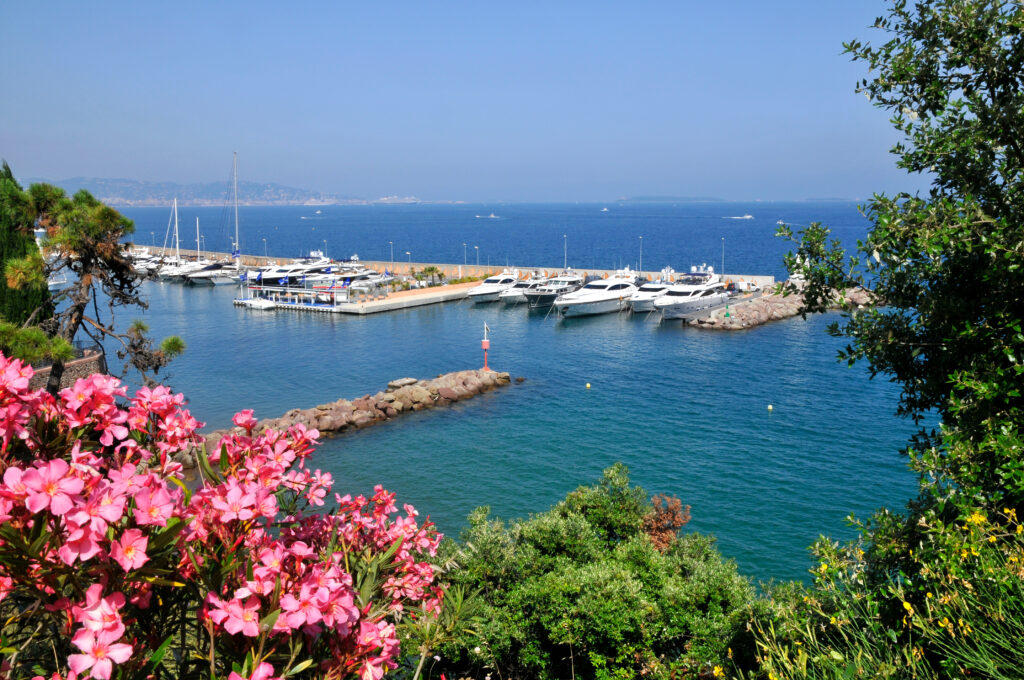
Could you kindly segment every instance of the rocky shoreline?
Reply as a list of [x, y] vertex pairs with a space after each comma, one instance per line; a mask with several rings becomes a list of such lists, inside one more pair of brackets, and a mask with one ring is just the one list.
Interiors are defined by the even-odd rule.
[[[799, 294], [784, 295], [772, 292], [756, 298], [741, 299], [729, 304], [726, 308], [715, 310], [709, 317], [696, 320], [691, 325], [697, 328], [712, 330], [742, 330], [761, 325], [770, 321], [781, 320], [798, 315], [802, 306], [802, 299]], [[844, 296], [847, 304], [855, 308], [870, 306], [874, 303], [870, 293], [862, 288], [853, 288], [845, 291]], [[837, 301], [835, 308], [840, 308]]]
[[[269, 429], [282, 430], [299, 423], [324, 433], [334, 433], [354, 428], [361, 428], [394, 418], [400, 414], [445, 406], [474, 397], [479, 394], [511, 383], [510, 373], [476, 369], [443, 374], [433, 379], [402, 378], [389, 382], [386, 390], [351, 400], [343, 399], [305, 409], [291, 409], [280, 417], [259, 420], [258, 430]], [[207, 450], [211, 450], [230, 429], [222, 429], [205, 434]], [[186, 464], [194, 461], [181, 461]]]

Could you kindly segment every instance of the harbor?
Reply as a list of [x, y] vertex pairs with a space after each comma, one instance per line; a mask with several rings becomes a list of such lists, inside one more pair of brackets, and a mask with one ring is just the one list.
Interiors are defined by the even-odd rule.
[[[278, 309], [319, 313], [367, 315], [472, 298], [476, 303], [497, 302], [505, 289], [533, 287], [570, 274], [580, 285], [561, 290], [547, 304], [554, 304], [559, 313], [571, 315], [601, 313], [612, 311], [660, 312], [663, 319], [667, 313], [652, 302], [655, 296], [646, 296], [647, 305], [633, 309], [631, 298], [651, 289], [661, 292], [678, 281], [701, 275], [714, 289], [715, 296], [706, 298], [704, 305], [668, 316], [686, 322], [706, 318], [730, 304], [741, 305], [758, 297], [761, 292], [775, 286], [775, 276], [744, 274], [717, 274], [708, 265], [694, 266], [689, 273], [670, 270], [645, 271], [595, 269], [578, 270], [546, 267], [520, 267], [515, 269], [441, 263], [368, 261], [355, 259], [337, 262], [324, 258], [319, 250], [307, 257], [294, 260], [240, 254], [236, 266], [230, 254], [155, 248], [146, 250], [148, 256], [161, 260], [172, 255], [176, 261], [209, 263], [200, 273], [219, 267], [221, 271], [238, 271], [241, 279], [230, 281], [238, 285], [240, 293], [233, 301], [236, 306], [266, 311]], [[569, 309], [560, 300], [582, 287], [602, 287], [604, 281], [621, 290], [618, 294], [606, 293], [603, 301]], [[503, 274], [507, 277], [485, 291], [486, 284]], [[718, 328], [737, 328], [733, 325], [717, 324]], [[425, 271], [430, 273], [430, 284], [425, 281]]]

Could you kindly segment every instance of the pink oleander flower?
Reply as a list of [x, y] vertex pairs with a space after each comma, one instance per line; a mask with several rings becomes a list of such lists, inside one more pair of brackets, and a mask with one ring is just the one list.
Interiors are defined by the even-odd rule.
[[285, 619], [287, 626], [296, 630], [304, 625], [313, 625], [322, 619], [322, 607], [326, 600], [326, 594], [321, 592], [320, 589], [315, 590], [303, 584], [297, 598], [290, 593], [283, 595], [280, 601], [282, 612], [281, 618]]
[[84, 485], [83, 480], [68, 475], [70, 467], [64, 460], [54, 459], [43, 465], [26, 470], [20, 479], [26, 490], [25, 506], [34, 514], [48, 507], [53, 514], [59, 516], [68, 512], [73, 506], [72, 496], [78, 495]]
[[233, 671], [228, 675], [228, 680], [283, 680], [278, 676], [273, 676], [274, 670], [271, 664], [262, 661], [256, 668], [248, 678], [244, 677]]
[[235, 414], [233, 418], [233, 423], [237, 426], [250, 431], [257, 425], [258, 421], [253, 415], [254, 411], [250, 409], [246, 409]]
[[243, 602], [236, 597], [226, 602], [212, 596], [207, 599], [216, 607], [208, 613], [211, 619], [231, 634], [242, 634], [249, 637], [258, 637], [260, 633], [259, 620], [260, 601], [256, 596], [250, 596]]
[[127, 661], [131, 656], [133, 650], [132, 645], [114, 642], [121, 636], [116, 636], [106, 630], [97, 632], [87, 629], [80, 629], [73, 638], [72, 643], [84, 653], [70, 655], [68, 659], [69, 666], [73, 672], [78, 673], [91, 669], [90, 676], [98, 680], [109, 680], [113, 669], [113, 663], [121, 664]]
[[210, 502], [214, 509], [220, 511], [220, 521], [227, 522], [236, 519], [245, 521], [253, 518], [255, 514], [256, 495], [241, 488], [234, 479], [229, 479], [220, 491], [224, 492], [212, 497]]
[[86, 599], [83, 605], [72, 605], [72, 615], [77, 623], [82, 624], [85, 629], [96, 632], [105, 631], [116, 639], [124, 635], [125, 629], [120, 615], [119, 610], [125, 606], [126, 599], [123, 593], [117, 592], [107, 597], [102, 597], [103, 586], [97, 583], [89, 587], [86, 593]]
[[148, 544], [148, 538], [138, 529], [133, 528], [125, 531], [120, 540], [112, 542], [110, 555], [127, 572], [133, 569], [138, 569], [150, 559], [145, 552]]
[[148, 487], [141, 490], [135, 497], [136, 507], [134, 511], [135, 522], [141, 526], [150, 525], [167, 526], [167, 520], [172, 517], [175, 505], [171, 496], [164, 488], [152, 488]]

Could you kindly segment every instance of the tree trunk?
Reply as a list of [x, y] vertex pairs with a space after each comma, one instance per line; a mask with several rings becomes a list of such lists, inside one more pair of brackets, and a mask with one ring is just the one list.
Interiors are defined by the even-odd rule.
[[65, 367], [63, 360], [57, 360], [52, 364], [46, 387], [47, 392], [56, 397], [58, 396]]

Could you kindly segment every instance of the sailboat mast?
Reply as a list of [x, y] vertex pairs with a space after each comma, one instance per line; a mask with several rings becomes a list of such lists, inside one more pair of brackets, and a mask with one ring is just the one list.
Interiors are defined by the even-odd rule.
[[235, 230], [234, 240], [235, 244], [236, 271], [240, 271], [240, 249], [238, 227], [238, 195], [237, 172], [237, 152], [234, 152], [233, 161], [234, 206]]
[[177, 199], [175, 198], [173, 203], [174, 213], [174, 229], [175, 251], [176, 260], [180, 266], [181, 262], [180, 257], [180, 252], [178, 224], [178, 220]]
[[196, 225], [197, 241], [196, 239], [197, 247], [197, 261], [201, 260], [202, 254], [200, 244], [200, 238], [199, 219], [197, 215], [196, 220]]

